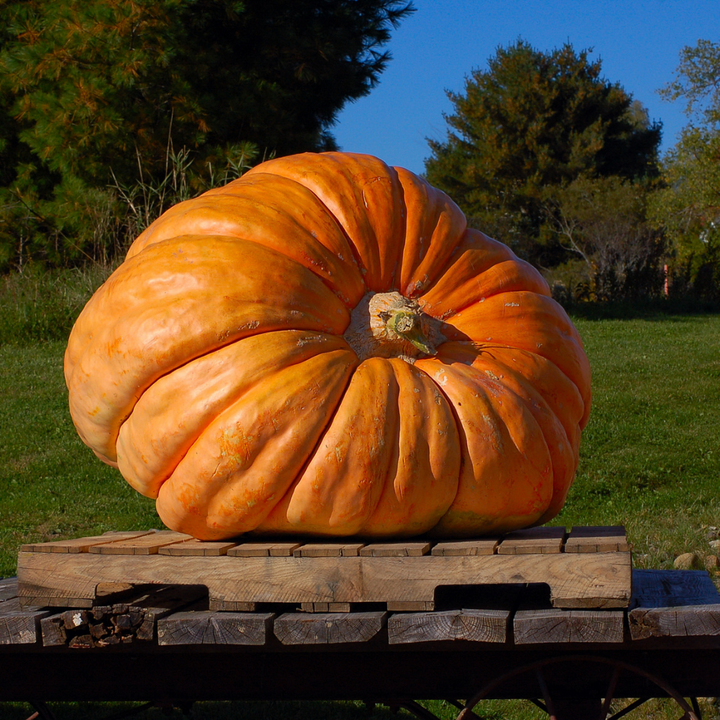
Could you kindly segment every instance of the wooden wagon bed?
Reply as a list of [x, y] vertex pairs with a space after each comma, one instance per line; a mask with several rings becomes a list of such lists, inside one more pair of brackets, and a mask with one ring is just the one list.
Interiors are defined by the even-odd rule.
[[[542, 667], [547, 684], [569, 698], [605, 697], [610, 685], [616, 697], [653, 697], [666, 695], [669, 687], [684, 696], [720, 696], [720, 597], [707, 572], [631, 570], [626, 540], [616, 529], [587, 529], [558, 536], [557, 530], [496, 540], [491, 555], [480, 555], [486, 541], [430, 544], [417, 556], [414, 543], [404, 543], [406, 555], [397, 555], [400, 545], [316, 543], [282, 547], [276, 543], [208, 544], [204, 549], [217, 555], [176, 554], [199, 551], [197, 542], [165, 533], [103, 537], [23, 548], [18, 579], [0, 581], [0, 699], [154, 699], [171, 701], [222, 699], [349, 699], [470, 698], [484, 688], [488, 697], [531, 698], [540, 696], [536, 670]], [[393, 602], [432, 604], [432, 610], [394, 609], [390, 601], [376, 602], [373, 596], [317, 596], [278, 594], [254, 603], [254, 610], [222, 609], [233, 603], [249, 602], [244, 594], [230, 594], [230, 575], [240, 584], [240, 574], [226, 569], [217, 581], [219, 562], [251, 561], [292, 563], [308, 572], [312, 563], [356, 563], [365, 579], [371, 562], [403, 561], [389, 567], [407, 573], [393, 582], [412, 585], [423, 572], [432, 576], [436, 569], [416, 570], [415, 563], [454, 559], [466, 575], [434, 585], [428, 599], [395, 595]], [[613, 592], [597, 593], [598, 581], [581, 580], [583, 562], [589, 568], [600, 555], [609, 558]], [[547, 583], [527, 570], [544, 561], [547, 568], [561, 567]], [[592, 592], [566, 594], [562, 576], [572, 576], [576, 587], [593, 587]], [[343, 574], [330, 578], [321, 581], [312, 590], [343, 587]], [[515, 565], [510, 575], [493, 575], [504, 559]], [[470, 565], [473, 559], [495, 562], [494, 570]], [[557, 607], [557, 599], [571, 597], [577, 607]], [[198, 563], [206, 563], [212, 576], [199, 574]], [[176, 563], [189, 564], [194, 570], [185, 576]], [[83, 567], [103, 570], [83, 578]], [[555, 565], [561, 556], [578, 565]], [[117, 549], [133, 547], [133, 555], [118, 554]], [[295, 569], [282, 577], [299, 577]]]

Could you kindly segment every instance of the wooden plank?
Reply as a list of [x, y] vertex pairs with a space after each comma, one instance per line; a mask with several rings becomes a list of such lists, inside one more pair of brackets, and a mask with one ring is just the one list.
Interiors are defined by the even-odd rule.
[[225, 600], [220, 598], [210, 598], [208, 604], [209, 610], [221, 612], [254, 612], [257, 608], [257, 603], [252, 602]]
[[542, 554], [549, 554], [562, 552], [566, 529], [562, 527], [550, 527], [529, 528], [512, 532], [502, 538], [496, 552], [501, 555]]
[[26, 608], [32, 606], [36, 607], [59, 608], [91, 608], [94, 600], [90, 597], [64, 596], [37, 594], [31, 594], [20, 598], [21, 608]]
[[398, 600], [400, 601], [387, 601], [386, 606], [388, 611], [393, 612], [416, 612], [431, 611], [435, 610], [435, 601], [430, 601]]
[[0, 581], [0, 604], [12, 598], [16, 598], [18, 593], [17, 586], [17, 580], [16, 576], [11, 578], [5, 578]]
[[321, 602], [319, 603], [301, 603], [301, 611], [315, 613], [319, 612], [326, 613], [343, 612], [343, 613], [351, 611], [351, 603], [325, 602]]
[[348, 557], [357, 556], [362, 548], [364, 547], [364, 543], [310, 543], [304, 544], [293, 550], [293, 557]]
[[191, 535], [170, 531], [158, 531], [138, 537], [117, 540], [107, 543], [89, 546], [89, 552], [107, 555], [141, 555], [156, 554], [161, 547], [191, 539]]
[[18, 598], [12, 598], [7, 600], [0, 605], [0, 646], [11, 645], [26, 645], [38, 643], [41, 619], [50, 614], [48, 610], [35, 607], [21, 609]]
[[565, 552], [603, 552], [628, 551], [629, 547], [624, 526], [579, 526], [573, 527], [565, 543]]
[[520, 610], [516, 612], [513, 621], [514, 639], [515, 645], [557, 643], [623, 643], [624, 614], [622, 611], [602, 610], [571, 610], [541, 609], [539, 610]]
[[628, 613], [628, 622], [632, 641], [663, 637], [720, 637], [720, 603], [712, 605], [700, 605], [680, 606], [665, 608], [635, 608]]
[[293, 542], [260, 542], [256, 543], [243, 543], [227, 551], [227, 555], [231, 557], [288, 557], [293, 555], [293, 551], [301, 545], [301, 543]]
[[124, 540], [136, 538], [152, 534], [155, 531], [116, 531], [106, 533], [102, 535], [54, 541], [42, 543], [34, 543], [26, 544], [21, 546], [21, 551], [26, 552], [69, 553], [77, 553], [88, 552], [91, 547], [107, 544], [119, 540]]
[[360, 551], [360, 555], [364, 557], [419, 557], [428, 554], [431, 548], [431, 542], [394, 542], [390, 543], [375, 543], [364, 546]]
[[306, 558], [284, 557], [174, 557], [159, 555], [104, 556], [92, 553], [70, 554], [21, 553], [18, 557], [18, 592], [22, 603], [39, 596], [54, 597], [56, 603], [62, 598], [94, 597], [95, 586], [100, 582], [157, 583], [207, 586], [211, 601], [290, 603], [313, 602], [433, 602], [436, 587], [475, 584], [545, 583], [550, 587], [553, 605], [557, 607], [626, 607], [630, 601], [631, 567], [630, 553], [610, 553], [565, 553], [517, 555], [388, 557]]
[[193, 645], [232, 645], [261, 646], [265, 644], [271, 631], [273, 613], [246, 613], [228, 612], [190, 611], [174, 613], [158, 621], [157, 628], [158, 644], [162, 646]]
[[631, 637], [634, 641], [660, 637], [715, 637], [720, 635], [720, 594], [706, 571], [657, 570], [634, 570], [633, 575], [633, 609], [627, 614]]
[[388, 619], [388, 644], [404, 644], [463, 640], [473, 642], [504, 643], [507, 638], [510, 610], [474, 609], [457, 610], [433, 612], [405, 613], [393, 615]]
[[708, 605], [720, 603], [720, 595], [707, 571], [678, 570], [633, 570], [632, 577], [633, 590], [632, 601], [632, 607], [655, 608], [661, 608], [696, 605]]
[[441, 542], [434, 545], [431, 551], [432, 555], [450, 556], [473, 555], [491, 555], [495, 553], [500, 542], [500, 538], [483, 538], [477, 540]]
[[181, 556], [216, 556], [225, 555], [232, 548], [236, 547], [238, 543], [225, 541], [201, 541], [193, 538], [189, 540], [160, 547], [157, 552], [162, 555]]
[[130, 604], [130, 609], [137, 608], [143, 610], [144, 618], [142, 624], [137, 630], [136, 636], [138, 640], [153, 640], [157, 621], [179, 610], [186, 609], [196, 603], [201, 602], [207, 597], [206, 588], [201, 585], [171, 585], [167, 587], [161, 587], [145, 596], [136, 600]]
[[325, 614], [287, 613], [280, 616], [274, 622], [274, 634], [283, 645], [315, 645], [357, 643], [364, 643], [376, 636], [385, 625], [387, 613], [378, 612], [356, 612], [344, 614]]

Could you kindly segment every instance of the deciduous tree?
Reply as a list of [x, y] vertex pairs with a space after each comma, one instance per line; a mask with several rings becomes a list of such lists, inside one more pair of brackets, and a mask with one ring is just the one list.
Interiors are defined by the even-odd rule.
[[663, 163], [664, 187], [655, 197], [652, 207], [653, 219], [665, 228], [673, 244], [675, 252], [674, 272], [677, 288], [715, 299], [720, 299], [720, 44], [701, 39], [695, 46], [683, 48], [675, 79], [660, 92], [669, 101], [685, 100], [685, 111], [690, 122], [683, 130], [677, 143], [666, 155]]
[[580, 176], [592, 178], [614, 176], [631, 181], [656, 174], [660, 126], [650, 122], [641, 106], [625, 90], [602, 77], [600, 60], [590, 62], [587, 51], [576, 52], [570, 45], [545, 53], [520, 40], [508, 47], [498, 49], [486, 68], [473, 71], [466, 81], [464, 93], [449, 93], [455, 112], [445, 117], [450, 128], [445, 141], [430, 141], [432, 156], [425, 162], [428, 180], [449, 192], [478, 226], [514, 246], [521, 254], [543, 265], [558, 263], [565, 256], [552, 231], [553, 219], [547, 216], [548, 198]]

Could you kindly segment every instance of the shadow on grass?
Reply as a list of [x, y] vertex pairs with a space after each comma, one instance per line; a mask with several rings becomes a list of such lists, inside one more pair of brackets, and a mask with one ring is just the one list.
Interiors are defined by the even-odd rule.
[[565, 305], [565, 309], [571, 317], [587, 320], [629, 320], [633, 319], [656, 320], [671, 320], [675, 317], [694, 315], [704, 315], [720, 313], [720, 301], [695, 298], [680, 298], [674, 299], [658, 298], [656, 299], [639, 299], [634, 301], [602, 302], [581, 302]]
[[[359, 702], [304, 701], [208, 701], [175, 705], [123, 702], [52, 702], [45, 706], [57, 720], [120, 720], [126, 718], [130, 720], [160, 720], [167, 718], [198, 720], [399, 720], [413, 717], [408, 712], [382, 705], [367, 704]], [[25, 703], [0, 703], [0, 717], [4, 720], [23, 720], [28, 717], [28, 710], [36, 709]], [[424, 705], [443, 718], [455, 718], [459, 711], [447, 703], [426, 701]], [[493, 712], [490, 716], [479, 715], [487, 720], [493, 720], [499, 717]]]

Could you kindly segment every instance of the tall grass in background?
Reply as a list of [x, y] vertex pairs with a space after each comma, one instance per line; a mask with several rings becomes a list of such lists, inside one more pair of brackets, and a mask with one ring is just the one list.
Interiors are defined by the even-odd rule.
[[47, 270], [27, 265], [23, 271], [0, 276], [0, 344], [25, 344], [66, 339], [75, 320], [88, 300], [114, 269], [113, 265], [89, 264], [82, 268]]

